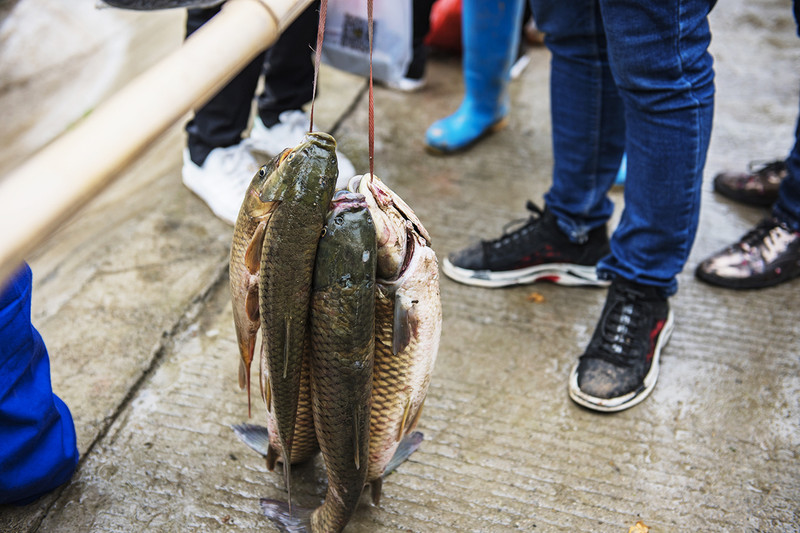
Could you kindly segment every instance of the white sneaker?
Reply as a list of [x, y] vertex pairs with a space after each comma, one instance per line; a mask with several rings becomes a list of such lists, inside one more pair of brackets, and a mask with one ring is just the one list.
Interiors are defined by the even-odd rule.
[[[279, 116], [279, 122], [268, 129], [258, 115], [255, 116], [249, 139], [251, 144], [251, 149], [273, 157], [278, 154], [286, 148], [297, 146], [308, 131], [310, 120], [309, 115], [299, 110], [283, 111]], [[337, 150], [336, 152], [338, 163], [339, 177], [337, 181], [337, 189], [345, 188], [348, 181], [356, 174], [354, 166], [344, 154]]]
[[223, 148], [215, 148], [210, 152], [202, 166], [198, 166], [191, 160], [188, 149], [184, 149], [183, 157], [182, 180], [184, 185], [204, 201], [216, 216], [229, 224], [234, 225], [249, 185], [260, 165], [250, 152], [249, 142], [243, 141], [238, 144]]
[[426, 86], [427, 82], [426, 78], [415, 79], [404, 77], [394, 81], [389, 81], [385, 82], [386, 86], [391, 89], [407, 93], [419, 91]]

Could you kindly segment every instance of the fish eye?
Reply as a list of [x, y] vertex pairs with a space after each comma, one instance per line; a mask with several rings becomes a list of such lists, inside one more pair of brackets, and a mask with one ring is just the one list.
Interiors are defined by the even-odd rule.
[[263, 178], [264, 177], [266, 176], [266, 166], [262, 166], [259, 170], [258, 172], [259, 176]]
[[334, 222], [338, 225], [342, 225], [344, 221], [344, 219], [343, 215], [340, 214], [335, 217]]
[[294, 158], [295, 154], [291, 149], [286, 149], [280, 154], [279, 158], [278, 165], [282, 164], [285, 161], [289, 161]]

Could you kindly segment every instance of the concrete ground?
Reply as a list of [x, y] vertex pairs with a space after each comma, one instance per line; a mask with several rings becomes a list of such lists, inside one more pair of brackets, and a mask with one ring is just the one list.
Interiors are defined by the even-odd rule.
[[[499, 290], [476, 289], [441, 279], [444, 320], [441, 348], [420, 428], [426, 435], [421, 449], [387, 479], [380, 508], [363, 501], [347, 530], [354, 532], [626, 531], [640, 520], [654, 531], [796, 531], [800, 529], [800, 320], [799, 280], [774, 289], [746, 292], [719, 290], [696, 282], [691, 271], [700, 260], [738, 237], [765, 215], [762, 210], [734, 205], [711, 192], [711, 176], [724, 168], [743, 169], [750, 160], [782, 158], [791, 147], [798, 106], [799, 48], [789, 0], [730, 0], [720, 3], [711, 17], [717, 77], [716, 121], [706, 171], [701, 222], [696, 244], [672, 303], [676, 313], [675, 332], [663, 355], [659, 382], [652, 396], [636, 408], [606, 417], [578, 407], [567, 398], [566, 376], [590, 337], [604, 301], [604, 290], [567, 288], [546, 284]], [[259, 497], [285, 498], [283, 480], [238, 440], [228, 426], [247, 420], [246, 396], [237, 387], [238, 362], [227, 285], [227, 258], [232, 232], [180, 183], [182, 126], [178, 124], [107, 190], [28, 259], [34, 271], [33, 321], [50, 349], [54, 390], [73, 410], [82, 459], [71, 483], [26, 507], [0, 507], [1, 532], [176, 531], [274, 531], [260, 512]], [[426, 126], [456, 109], [462, 93], [459, 58], [435, 56], [429, 64], [427, 88], [413, 95], [376, 89], [376, 173], [405, 198], [430, 231], [440, 257], [481, 237], [497, 236], [508, 219], [524, 216], [524, 198], [539, 201], [548, 188], [551, 165], [547, 50], [532, 49], [530, 66], [512, 86], [513, 111], [509, 127], [460, 156], [434, 157], [422, 150]], [[0, 172], [5, 173], [182, 40], [183, 11], [134, 14], [51, 0], [22, 0], [0, 29], [0, 107], [2, 111]], [[332, 131], [359, 171], [367, 170], [367, 106], [363, 80], [324, 68], [318, 105], [318, 129]], [[325, 476], [320, 460], [294, 471], [295, 502], [314, 507], [324, 496]], [[263, 408], [256, 403], [252, 422], [263, 422]], [[622, 192], [611, 192], [620, 212]]]

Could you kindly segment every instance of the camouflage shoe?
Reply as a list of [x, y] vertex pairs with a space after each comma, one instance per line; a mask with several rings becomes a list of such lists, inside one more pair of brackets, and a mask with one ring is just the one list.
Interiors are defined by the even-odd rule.
[[773, 218], [766, 218], [737, 242], [712, 256], [699, 264], [695, 272], [696, 277], [710, 284], [733, 289], [750, 289], [768, 287], [782, 283], [800, 275], [800, 232], [791, 230], [787, 225]]
[[745, 204], [759, 206], [770, 206], [777, 200], [780, 183], [787, 176], [787, 167], [784, 161], [775, 161], [763, 165], [758, 169], [754, 163], [750, 164], [747, 172], [723, 172], [716, 175], [713, 182], [715, 191], [728, 198]]

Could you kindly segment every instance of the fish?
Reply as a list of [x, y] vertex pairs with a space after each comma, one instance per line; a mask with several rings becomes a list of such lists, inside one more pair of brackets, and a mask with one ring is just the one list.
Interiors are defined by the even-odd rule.
[[[314, 424], [311, 400], [311, 391], [309, 357], [310, 342], [307, 341], [301, 368], [300, 387], [298, 395], [298, 403], [294, 429], [293, 445], [289, 459], [291, 465], [303, 463], [315, 457], [319, 451], [319, 446], [316, 435]], [[272, 472], [278, 462], [282, 463], [286, 458], [278, 436], [277, 421], [274, 411], [269, 410], [267, 414], [267, 427], [263, 430], [269, 434], [263, 441], [270, 443], [264, 452], [267, 469]], [[261, 376], [262, 383], [261, 392], [268, 390], [267, 377], [262, 371]], [[265, 405], [269, 405], [269, 399], [264, 397]]]
[[420, 418], [438, 352], [442, 323], [442, 311], [439, 286], [438, 261], [429, 234], [411, 208], [379, 179], [372, 174], [351, 178], [347, 189], [364, 195], [376, 229], [378, 252], [375, 315], [375, 349], [368, 472], [367, 477], [373, 503], [379, 506], [384, 476], [420, 445], [407, 442]]
[[270, 181], [258, 198], [263, 202], [277, 202], [264, 232], [259, 275], [259, 312], [262, 332], [261, 371], [265, 385], [262, 394], [269, 412], [275, 419], [275, 432], [283, 455], [291, 459], [283, 461], [285, 481], [291, 505], [290, 467], [301, 380], [303, 362], [307, 341], [312, 278], [318, 243], [338, 175], [336, 151], [336, 140], [326, 132], [312, 132], [305, 135], [301, 142], [287, 154], [275, 172], [276, 179]]
[[340, 191], [334, 197], [318, 247], [313, 282], [310, 319], [311, 341], [310, 359], [312, 399], [314, 422], [328, 477], [328, 487], [324, 502], [314, 510], [296, 509], [291, 514], [284, 503], [271, 500], [261, 500], [262, 508], [269, 519], [288, 530], [332, 533], [342, 531], [354, 512], [365, 484], [368, 465], [369, 433], [374, 345], [376, 252], [376, 233], [363, 195]]
[[226, 0], [96, 0], [96, 8], [101, 8], [112, 7], [131, 10], [146, 11], [176, 8], [188, 8], [192, 9], [213, 7], [223, 3]]
[[275, 172], [279, 164], [289, 153], [287, 149], [259, 168], [248, 187], [235, 224], [232, 241], [229, 264], [229, 280], [235, 329], [240, 358], [239, 377], [239, 385], [242, 390], [246, 388], [248, 399], [248, 417], [251, 416], [250, 381], [250, 369], [254, 354], [257, 334], [260, 327], [258, 283], [264, 232], [276, 203], [272, 202], [261, 202], [260, 195], [269, 181], [277, 179]]

